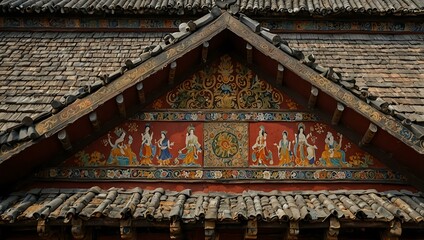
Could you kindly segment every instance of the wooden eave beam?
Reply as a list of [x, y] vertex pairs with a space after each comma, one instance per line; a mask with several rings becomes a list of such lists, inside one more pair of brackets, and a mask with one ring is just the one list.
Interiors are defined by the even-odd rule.
[[319, 89], [314, 86], [311, 86], [310, 94], [308, 102], [308, 108], [311, 109], [315, 108], [315, 107], [317, 100], [319, 92]]
[[338, 102], [334, 111], [331, 122], [332, 125], [337, 125], [339, 122], [342, 116], [342, 114], [345, 108], [343, 104]]
[[402, 233], [402, 225], [400, 221], [398, 220], [394, 220], [390, 222], [389, 228], [383, 230], [380, 235], [381, 239], [382, 240], [398, 240], [400, 237]]
[[172, 86], [173, 84], [174, 86], [175, 74], [177, 66], [177, 61], [176, 63], [175, 61], [170, 64], [170, 68], [168, 78], [168, 84]]
[[183, 234], [181, 226], [181, 222], [177, 220], [173, 220], [172, 222], [171, 220], [169, 227], [170, 235], [170, 239], [175, 239], [173, 240], [182, 239], [183, 235], [182, 237]]
[[257, 221], [256, 219], [249, 219], [247, 222], [246, 230], [245, 234], [244, 239], [257, 239], [258, 230], [258, 226]]
[[215, 240], [219, 239], [219, 236], [215, 228], [216, 224], [216, 222], [211, 220], [206, 220], [204, 223], [204, 228], [205, 240]]
[[277, 69], [276, 84], [279, 88], [280, 87], [283, 85], [283, 82], [284, 78], [283, 80], [284, 70], [285, 70], [283, 65], [279, 64], [278, 63]]
[[89, 114], [89, 119], [91, 123], [93, 128], [95, 131], [99, 131], [101, 127], [100, 122], [98, 118], [97, 113], [98, 112], [94, 111]]
[[359, 143], [359, 146], [362, 147], [367, 145], [370, 144], [370, 143], [374, 137], [378, 129], [376, 125], [372, 123], [370, 123], [361, 140]]
[[297, 240], [300, 231], [299, 226], [299, 222], [297, 221], [290, 221], [289, 223], [289, 227], [286, 232], [284, 238], [286, 240]]
[[85, 225], [83, 220], [79, 218], [72, 218], [71, 223], [72, 227], [71, 228], [71, 232], [74, 239], [88, 239], [91, 234], [91, 232], [86, 229]]
[[329, 223], [329, 227], [328, 228], [325, 232], [324, 240], [337, 240], [340, 228], [340, 223], [336, 217], [330, 217]]
[[251, 65], [253, 62], [253, 49], [252, 45], [248, 44], [246, 44], [246, 58], [247, 64]]
[[59, 132], [58, 131], [57, 137], [61, 143], [63, 148], [67, 151], [71, 150], [72, 149], [72, 145], [68, 134], [66, 130], [64, 129]]
[[207, 62], [208, 56], [209, 46], [209, 42], [207, 41], [203, 43], [202, 48], [202, 62], [205, 63]]
[[133, 240], [137, 239], [137, 234], [136, 229], [132, 226], [132, 222], [131, 218], [127, 219], [121, 219], [120, 222], [120, 233], [121, 239], [126, 239]]
[[122, 118], [126, 118], [126, 110], [124, 96], [121, 94], [120, 94], [115, 98], [118, 109], [119, 112]]

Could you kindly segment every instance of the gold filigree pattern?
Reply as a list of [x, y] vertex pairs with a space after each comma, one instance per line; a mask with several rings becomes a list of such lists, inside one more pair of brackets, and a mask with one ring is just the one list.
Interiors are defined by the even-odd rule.
[[254, 76], [253, 72], [245, 66], [235, 62], [228, 54], [221, 57], [219, 62], [214, 64], [195, 74], [189, 79], [180, 84], [175, 90], [168, 93], [166, 97], [166, 102], [174, 109], [280, 109], [283, 102], [283, 95], [266, 82], [261, 80], [256, 76]]

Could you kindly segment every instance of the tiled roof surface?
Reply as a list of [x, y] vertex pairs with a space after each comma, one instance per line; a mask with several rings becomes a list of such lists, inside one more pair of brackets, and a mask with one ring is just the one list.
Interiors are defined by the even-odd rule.
[[360, 88], [368, 88], [370, 94], [381, 98], [386, 102], [390, 104], [393, 110], [404, 115], [409, 119], [416, 122], [424, 123], [424, 35], [392, 35], [330, 34], [283, 34], [281, 38], [288, 41], [291, 47], [303, 51], [305, 55], [313, 54], [317, 62], [327, 67], [332, 67], [346, 77], [353, 77], [356, 81], [356, 85]]
[[34, 118], [44, 112], [49, 112], [51, 108], [50, 104], [53, 99], [59, 99], [71, 91], [75, 91], [80, 87], [93, 84], [98, 79], [99, 74], [112, 72], [121, 66], [125, 60], [137, 58], [143, 52], [143, 48], [162, 39], [163, 33], [40, 33], [18, 32], [0, 32], [0, 132], [15, 126], [26, 116]]
[[[4, 12], [69, 13], [96, 14], [110, 13], [111, 14], [123, 13], [144, 14], [148, 13], [157, 14], [192, 14], [198, 12], [204, 12], [212, 7], [218, 1], [204, 0], [142, 0], [95, 0], [91, 1], [75, 0], [53, 0], [49, 1], [41, 0], [0, 0], [0, 9]], [[267, 13], [282, 14], [282, 13], [295, 14], [302, 13], [320, 15], [346, 13], [385, 14], [424, 14], [424, 2], [421, 0], [364, 0], [342, 1], [333, 0], [323, 1], [287, 0], [255, 0], [249, 1], [245, 0], [221, 1], [223, 5], [235, 3], [239, 7], [242, 12], [247, 12], [263, 14]]]
[[248, 219], [256, 219], [269, 222], [276, 221], [297, 221], [301, 220], [322, 222], [331, 216], [348, 221], [366, 220], [388, 222], [395, 218], [407, 222], [418, 223], [424, 221], [424, 200], [422, 195], [396, 191], [384, 192], [378, 192], [374, 190], [346, 190], [328, 191], [266, 192], [246, 191], [242, 193], [230, 193], [218, 192], [214, 193], [192, 192], [188, 189], [178, 192], [165, 190], [161, 188], [153, 190], [143, 190], [139, 188], [129, 189], [121, 189], [113, 188], [106, 190], [95, 187], [88, 189], [33, 189], [27, 192], [19, 192], [4, 196], [0, 202], [0, 221], [13, 222], [35, 219], [61, 219], [66, 222], [75, 217], [79, 217], [85, 220], [92, 218], [132, 219], [158, 221], [181, 220], [185, 222], [194, 222], [206, 220], [229, 221], [242, 221]]
[[[25, 116], [35, 117], [52, 109], [50, 104], [53, 99], [59, 99], [69, 93], [83, 86], [93, 84], [101, 73], [110, 73], [122, 66], [125, 60], [137, 58], [143, 52], [144, 47], [160, 42], [165, 33], [40, 33], [18, 32], [1, 32], [0, 40], [0, 131], [4, 131], [18, 125]], [[288, 41], [292, 48], [302, 50], [306, 55], [314, 54], [317, 62], [326, 67], [333, 67], [345, 77], [355, 77], [357, 86], [361, 88], [367, 88], [371, 94], [380, 97], [391, 105], [396, 112], [404, 115], [412, 121], [424, 123], [424, 84], [422, 80], [424, 76], [424, 35], [361, 35], [353, 34], [341, 35], [313, 34], [283, 34], [281, 38]]]

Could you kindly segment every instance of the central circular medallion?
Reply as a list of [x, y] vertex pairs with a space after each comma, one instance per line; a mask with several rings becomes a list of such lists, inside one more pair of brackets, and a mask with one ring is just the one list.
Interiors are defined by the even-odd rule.
[[228, 158], [232, 157], [237, 154], [239, 147], [239, 145], [237, 137], [233, 134], [229, 132], [220, 132], [215, 135], [215, 136], [212, 142], [212, 148], [214, 153], [217, 157], [224, 158]]

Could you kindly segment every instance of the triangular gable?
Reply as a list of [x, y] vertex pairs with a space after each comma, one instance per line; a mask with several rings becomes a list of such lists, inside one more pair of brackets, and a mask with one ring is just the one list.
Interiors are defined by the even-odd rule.
[[44, 169], [35, 175], [41, 180], [57, 179], [63, 181], [75, 180], [92, 181], [106, 180], [131, 181], [137, 180], [142, 181], [156, 180], [165, 181], [268, 181], [287, 181], [332, 182], [405, 183], [404, 177], [388, 169], [374, 157], [361, 149], [347, 137], [339, 133], [329, 125], [319, 120], [317, 116], [304, 110], [286, 94], [275, 88], [246, 66], [229, 55], [224, 54], [189, 77], [139, 112], [75, 154], [58, 167]]
[[405, 127], [398, 122], [386, 116], [366, 103], [361, 101], [357, 101], [355, 96], [338, 85], [332, 82], [278, 49], [258, 34], [252, 34], [251, 30], [246, 26], [226, 12], [225, 12], [215, 20], [200, 31], [195, 32], [182, 41], [178, 42], [163, 53], [153, 58], [149, 59], [140, 66], [124, 74], [119, 81], [114, 82], [103, 88], [94, 94], [71, 106], [69, 110], [61, 111], [60, 113], [37, 125], [36, 129], [39, 134], [48, 137], [57, 132], [80, 117], [89, 113], [98, 106], [116, 96], [116, 93], [122, 92], [147, 78], [147, 77], [164, 68], [176, 60], [226, 29], [237, 35], [270, 58], [278, 62], [318, 88], [333, 97], [340, 102], [353, 109], [373, 122], [377, 125], [403, 141], [420, 153], [424, 152], [423, 148], [419, 145], [419, 139]]
[[[203, 28], [190, 34], [182, 40], [175, 43], [157, 56], [148, 59], [139, 66], [126, 72], [115, 81], [110, 82], [107, 86], [101, 88], [96, 92], [71, 104], [58, 113], [36, 125], [36, 131], [47, 139], [65, 128], [72, 126], [74, 122], [87, 124], [89, 120], [83, 120], [85, 116], [92, 112], [110, 105], [110, 100], [122, 93], [134, 98], [135, 89], [128, 93], [132, 89], [139, 83], [143, 82], [146, 90], [152, 89], [164, 83], [144, 80], [153, 76], [167, 74], [165, 70], [169, 71], [170, 64], [186, 56], [185, 60], [195, 57], [199, 57], [199, 49], [206, 41], [211, 41], [227, 30], [252, 46], [256, 55], [264, 56], [274, 62], [271, 66], [265, 67], [265, 71], [279, 63], [288, 70], [307, 82], [307, 86], [313, 85], [320, 91], [330, 96], [347, 107], [353, 110], [394, 136], [398, 139], [402, 139], [410, 147], [421, 153], [423, 149], [418, 146], [418, 139], [406, 128], [396, 121], [389, 118], [359, 99], [354, 95], [337, 84], [330, 81], [316, 72], [277, 48], [261, 36], [252, 32], [250, 28], [224, 11], [220, 16]], [[225, 44], [217, 40], [211, 48], [220, 46], [226, 48]], [[186, 65], [185, 70], [191, 61], [185, 63], [180, 61], [180, 65]], [[79, 133], [78, 139], [85, 134]], [[421, 156], [414, 153], [413, 156]], [[233, 46], [239, 49], [240, 46]]]

